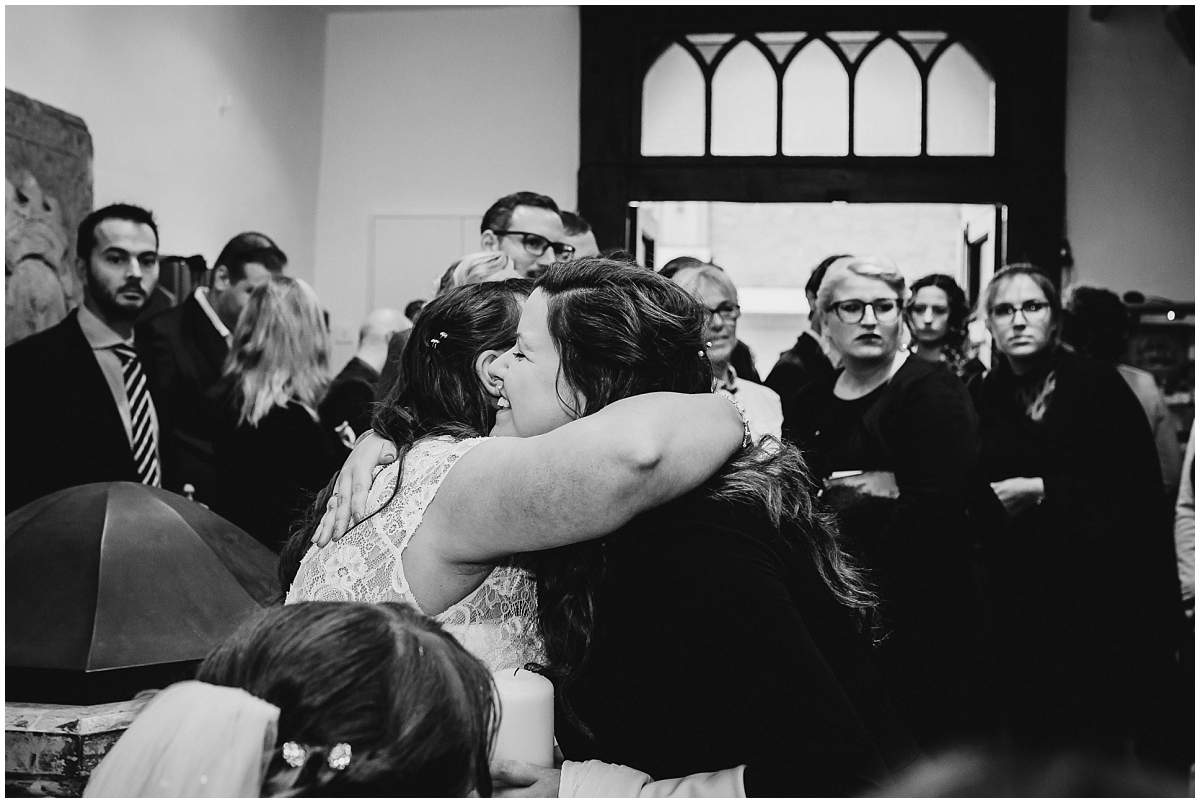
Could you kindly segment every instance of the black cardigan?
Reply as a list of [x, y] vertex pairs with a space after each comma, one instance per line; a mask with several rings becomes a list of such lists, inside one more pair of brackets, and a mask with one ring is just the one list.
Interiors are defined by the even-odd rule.
[[854, 795], [873, 788], [914, 756], [913, 744], [892, 713], [870, 655], [869, 642], [858, 631], [850, 610], [837, 602], [818, 575], [814, 559], [800, 532], [784, 537], [756, 509], [714, 503], [693, 494], [634, 520], [604, 544], [605, 573], [596, 595], [596, 622], [592, 647], [578, 682], [566, 692], [566, 699], [595, 736], [591, 741], [560, 718], [557, 730], [567, 758], [596, 758], [634, 766], [659, 779], [747, 764], [746, 791], [754, 795]]

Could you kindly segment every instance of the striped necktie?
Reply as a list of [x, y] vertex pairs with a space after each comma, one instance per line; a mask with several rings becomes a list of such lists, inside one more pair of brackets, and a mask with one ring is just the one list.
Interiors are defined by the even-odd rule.
[[112, 349], [121, 361], [125, 388], [129, 404], [132, 436], [131, 443], [138, 479], [145, 484], [161, 488], [161, 477], [157, 449], [157, 439], [151, 412], [151, 400], [146, 377], [136, 351], [128, 345], [119, 344]]

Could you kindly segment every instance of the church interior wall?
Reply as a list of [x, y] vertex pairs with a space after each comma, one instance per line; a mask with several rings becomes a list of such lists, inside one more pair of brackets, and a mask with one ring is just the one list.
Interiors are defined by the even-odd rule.
[[12, 6], [5, 9], [5, 87], [83, 118], [93, 139], [94, 206], [126, 201], [150, 207], [160, 221], [162, 254], [203, 254], [210, 264], [228, 237], [247, 228], [267, 232], [287, 251], [296, 276], [312, 279], [326, 15], [310, 8], [231, 6]]
[[1162, 6], [1116, 6], [1102, 22], [1091, 19], [1088, 6], [1076, 6], [1070, 10], [1069, 27], [1066, 127], [1067, 235], [1073, 249], [1076, 282], [1110, 288], [1119, 294], [1132, 289], [1177, 301], [1195, 298], [1195, 69], [1164, 26]]

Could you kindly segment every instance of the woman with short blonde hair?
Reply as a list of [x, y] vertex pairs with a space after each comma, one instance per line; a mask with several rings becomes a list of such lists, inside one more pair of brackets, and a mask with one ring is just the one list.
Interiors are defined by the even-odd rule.
[[902, 312], [908, 294], [903, 276], [892, 261], [881, 257], [843, 257], [829, 266], [816, 295], [821, 334], [840, 358], [841, 368], [830, 380], [808, 384], [785, 412], [785, 434], [802, 448], [815, 476], [825, 483], [824, 501], [836, 510], [844, 544], [879, 584], [884, 629], [880, 652], [893, 701], [921, 746], [931, 752], [972, 735], [977, 726], [980, 591], [973, 582], [971, 533], [967, 517], [969, 482], [978, 469], [977, 421], [965, 388], [944, 365], [911, 358], [902, 340], [906, 330]]

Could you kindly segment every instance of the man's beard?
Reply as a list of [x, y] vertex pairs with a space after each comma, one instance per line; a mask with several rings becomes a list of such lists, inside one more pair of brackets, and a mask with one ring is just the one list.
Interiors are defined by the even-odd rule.
[[[148, 294], [144, 291], [139, 283], [127, 283], [113, 293], [109, 293], [103, 288], [98, 288], [89, 280], [89, 293], [98, 307], [109, 320], [131, 322], [135, 320], [148, 300]], [[134, 288], [141, 295], [141, 302], [135, 306], [123, 304], [118, 300], [118, 296]]]

